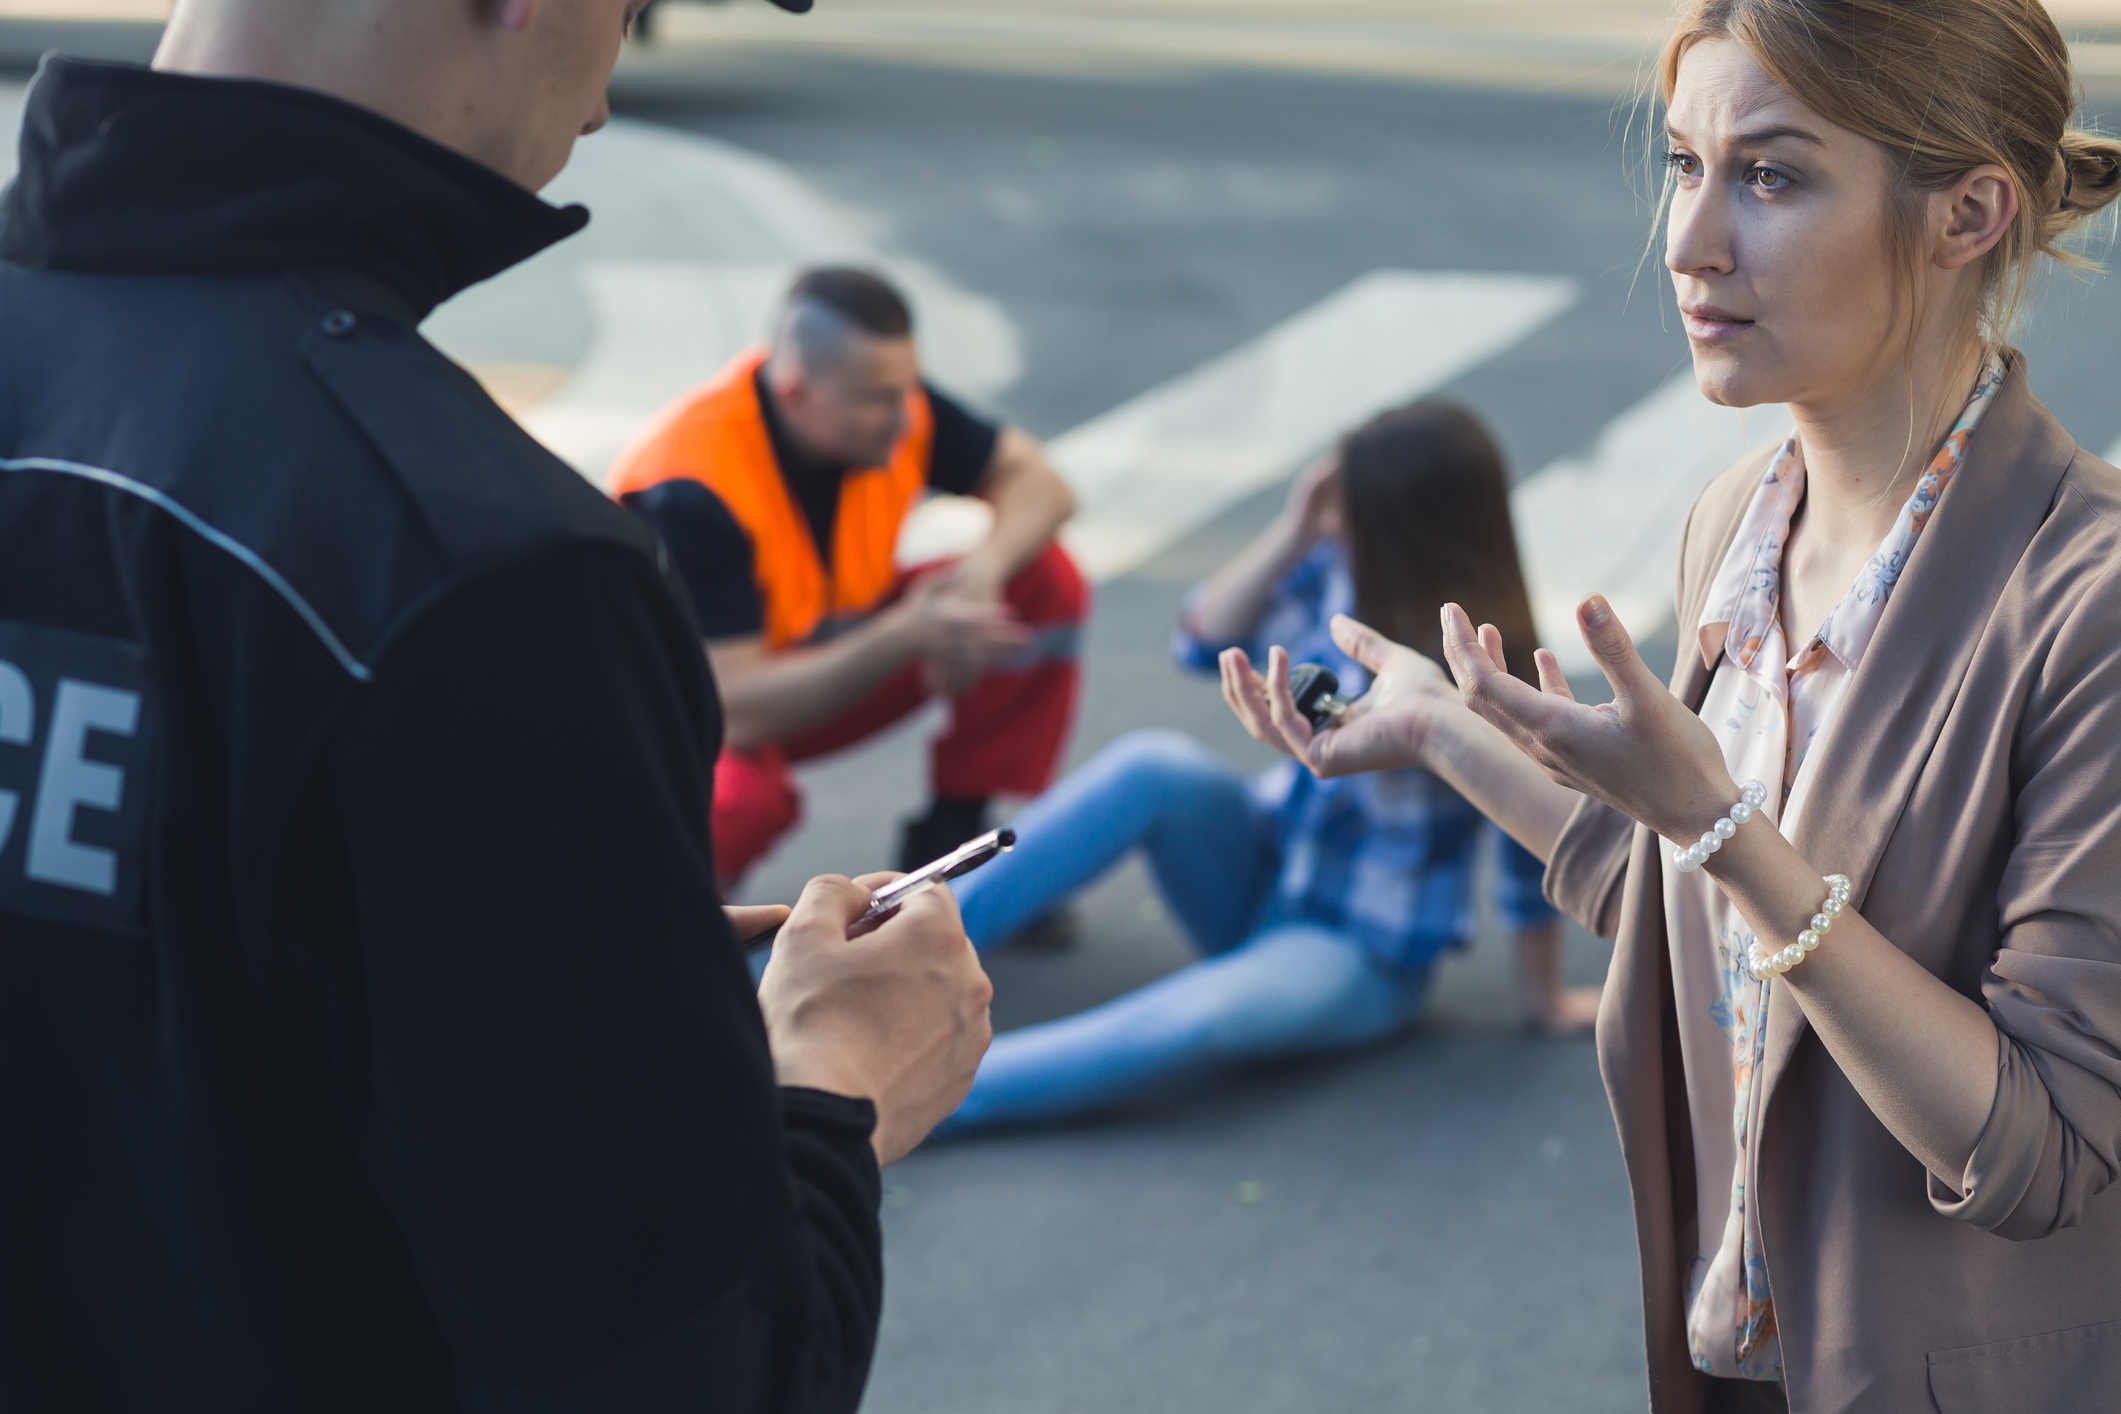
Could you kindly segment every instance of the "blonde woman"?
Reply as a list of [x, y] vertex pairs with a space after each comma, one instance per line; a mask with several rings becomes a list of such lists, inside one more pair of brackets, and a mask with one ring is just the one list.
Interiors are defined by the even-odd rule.
[[1225, 693], [1248, 728], [1326, 775], [1418, 764], [1437, 772], [1546, 861], [1548, 895], [1617, 944], [1599, 1024], [1599, 1051], [1630, 1179], [1640, 1246], [1652, 1408], [1673, 1411], [2096, 1411], [2121, 1402], [2121, 953], [2121, 472], [2082, 451], [2034, 397], [2026, 362], [2004, 339], [2028, 275], [2121, 186], [2121, 146], [2070, 128], [2075, 86], [2064, 41], [2036, 0], [1703, 0], [1690, 6], [1660, 66], [1671, 177], [1665, 253], [1702, 393], [1722, 405], [1788, 404], [1795, 431], [1714, 480], [1688, 518], [1679, 577], [1681, 655], [1669, 690], [1649, 673], [1603, 599], [1586, 599], [1578, 618], [1616, 694], [1609, 706], [1577, 705], [1548, 652], [1535, 689], [1505, 672], [1503, 635], [1446, 606], [1443, 645], [1458, 690], [1425, 658], [1345, 619], [1337, 638], [1378, 680], [1352, 719], [1315, 737], [1294, 713], [1278, 648], [1261, 674], [1241, 652], [1224, 655]]

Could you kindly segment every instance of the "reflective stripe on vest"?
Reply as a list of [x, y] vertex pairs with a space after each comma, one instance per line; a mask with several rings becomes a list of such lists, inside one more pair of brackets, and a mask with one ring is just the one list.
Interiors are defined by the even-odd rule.
[[880, 605], [896, 583], [895, 551], [903, 521], [925, 488], [933, 442], [933, 419], [925, 393], [917, 389], [909, 396], [907, 426], [886, 465], [846, 472], [840, 490], [829, 566], [821, 561], [809, 522], [787, 486], [776, 459], [755, 380], [767, 354], [757, 349], [736, 359], [706, 387], [665, 414], [621, 460], [611, 488], [618, 497], [678, 478], [698, 481], [716, 493], [752, 542], [754, 575], [764, 607], [766, 646], [776, 650], [807, 641], [826, 620], [863, 615]]

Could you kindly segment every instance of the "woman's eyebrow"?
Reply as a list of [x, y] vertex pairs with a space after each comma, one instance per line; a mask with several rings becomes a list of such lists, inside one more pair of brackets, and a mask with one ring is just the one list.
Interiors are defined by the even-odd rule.
[[1735, 141], [1737, 146], [1758, 146], [1780, 139], [1792, 139], [1809, 143], [1815, 146], [1825, 146], [1825, 140], [1810, 131], [1790, 125], [1778, 125], [1737, 134]]
[[[1807, 129], [1791, 125], [1776, 125], [1739, 133], [1732, 139], [1732, 145], [1738, 147], [1760, 146], [1779, 139], [1790, 139], [1809, 143], [1815, 146], [1825, 146], [1825, 140]], [[1668, 122], [1665, 126], [1666, 135], [1675, 142], [1685, 142], [1685, 138], [1678, 128]]]

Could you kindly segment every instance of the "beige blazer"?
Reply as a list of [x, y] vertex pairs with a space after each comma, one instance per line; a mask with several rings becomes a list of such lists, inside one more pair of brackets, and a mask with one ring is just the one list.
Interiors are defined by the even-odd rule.
[[[1762, 1076], [1766, 1091], [1747, 1181], [1756, 1196], [1793, 1413], [2104, 1414], [2121, 1410], [2121, 1154], [2121, 471], [2081, 451], [2028, 389], [2021, 355], [1905, 570], [1829, 735], [1813, 748], [1814, 793], [1793, 843], [1819, 871], [1847, 873], [1859, 912], [1904, 952], [1988, 1009], [2000, 1032], [1998, 1096], [1962, 1185], [1938, 1183], [1879, 1123], [1787, 993], [1770, 1001]], [[1652, 1409], [1697, 1414], [1705, 1397], [1684, 1337], [1685, 1272], [1696, 1251], [1691, 1146], [1654, 836], [1608, 808], [1588, 801], [1563, 830], [1546, 877], [1553, 902], [1616, 944], [1597, 1031], [1599, 1061], [1619, 1131], [1640, 1246]], [[1693, 625], [1768, 458], [1765, 451], [1721, 474], [1695, 504], [1683, 542], [1678, 601], [1682, 624]], [[1710, 675], [1684, 632], [1672, 690], [1698, 710]]]

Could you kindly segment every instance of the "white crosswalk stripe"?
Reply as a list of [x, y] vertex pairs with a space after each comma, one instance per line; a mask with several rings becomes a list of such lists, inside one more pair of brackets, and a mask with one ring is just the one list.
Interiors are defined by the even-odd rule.
[[1093, 577], [1104, 578], [1133, 569], [1234, 501], [1287, 476], [1296, 462], [1326, 446], [1352, 423], [1389, 404], [1434, 389], [1499, 353], [1573, 305], [1581, 292], [1572, 280], [1380, 271], [1365, 277], [1259, 338], [1071, 432], [1050, 447], [1053, 460], [1077, 488], [1084, 506], [1066, 539]]
[[[1055, 440], [1049, 450], [1083, 500], [1067, 541], [1095, 579], [1134, 570], [1238, 500], [1287, 477], [1302, 461], [1370, 412], [1433, 389], [1507, 349], [1576, 302], [1579, 289], [1566, 280], [1378, 271], [1254, 341]], [[1693, 497], [1715, 472], [1786, 428], [1781, 408], [1734, 411], [1708, 403], [1683, 371], [1613, 419], [1580, 454], [1557, 460], [1518, 484], [1513, 511], [1541, 637], [1573, 673], [1591, 665], [1574, 626], [1573, 607], [1589, 591], [1605, 593], [1638, 638], [1653, 635], [1669, 622], [1679, 534]], [[900, 557], [908, 562], [960, 550], [977, 539], [987, 521], [983, 507], [939, 499], [923, 506], [909, 526]]]
[[1778, 407], [1738, 411], [1711, 404], [1699, 393], [1691, 372], [1681, 372], [1608, 424], [1584, 455], [1555, 461], [1515, 488], [1512, 510], [1540, 637], [1572, 674], [1594, 666], [1575, 626], [1574, 607], [1589, 592], [1602, 592], [1639, 642], [1670, 623], [1679, 540], [1692, 499], [1715, 474], [1753, 448], [1787, 432], [1787, 414]]
[[[1052, 460], [1076, 489], [1082, 508], [1064, 538], [1093, 579], [1109, 578], [1138, 568], [1232, 504], [1282, 479], [1355, 423], [1380, 409], [1432, 390], [1508, 348], [1576, 303], [1581, 291], [1569, 280], [1378, 270], [1259, 337], [1056, 438], [1047, 447]], [[899, 559], [909, 563], [963, 550], [979, 538], [988, 520], [984, 507], [964, 500], [937, 499], [920, 506], [906, 528]]]

